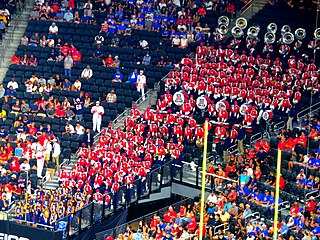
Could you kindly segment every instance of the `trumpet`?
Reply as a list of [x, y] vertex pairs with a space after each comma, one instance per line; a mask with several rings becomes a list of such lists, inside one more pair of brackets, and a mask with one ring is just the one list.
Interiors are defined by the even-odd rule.
[[281, 32], [282, 36], [283, 35], [288, 32], [291, 32], [291, 29], [289, 25], [284, 25], [283, 27], [282, 25]]
[[316, 28], [318, 29], [315, 29], [314, 33], [314, 37], [318, 40], [320, 40], [320, 28]]
[[222, 24], [228, 26], [230, 21], [229, 22], [229, 18], [226, 16], [222, 16], [218, 18], [218, 26], [220, 26]]
[[295, 37], [299, 40], [301, 40], [305, 38], [306, 36], [306, 30], [302, 28], [297, 28], [299, 29], [296, 29], [295, 33]]
[[234, 38], [238, 38], [242, 37], [244, 33], [242, 29], [240, 27], [236, 26], [234, 26], [231, 31], [232, 34]]
[[241, 17], [237, 19], [236, 22], [236, 26], [242, 29], [245, 29], [247, 26], [247, 20], [245, 18]]
[[291, 32], [287, 32], [283, 34], [283, 43], [287, 44], [287, 45], [291, 44], [294, 40], [294, 36]]
[[270, 23], [267, 27], [267, 31], [275, 34], [277, 30], [277, 25], [274, 23]]
[[274, 43], [276, 38], [275, 33], [271, 32], [267, 32], [264, 36], [264, 41], [266, 44], [270, 44]]
[[259, 33], [259, 28], [257, 27], [253, 27], [253, 26], [249, 28], [247, 32], [247, 36], [250, 38], [255, 38], [257, 37]]
[[199, 148], [203, 148], [204, 146], [204, 142], [202, 138], [200, 138], [196, 140], [196, 146]]
[[217, 31], [219, 31], [217, 32], [223, 35], [227, 34], [228, 32], [228, 26], [225, 24], [220, 24], [218, 27]]

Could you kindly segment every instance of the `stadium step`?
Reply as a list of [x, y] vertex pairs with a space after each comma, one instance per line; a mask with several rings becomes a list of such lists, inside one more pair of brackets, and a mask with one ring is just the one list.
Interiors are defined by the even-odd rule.
[[3, 51], [1, 54], [0, 65], [1, 70], [0, 71], [0, 82], [2, 82], [5, 75], [11, 62], [11, 59], [20, 43], [20, 39], [21, 39], [24, 33], [28, 23], [30, 12], [36, 2], [28, 0], [26, 1], [25, 2], [25, 7], [21, 14], [15, 14], [12, 18], [10, 25], [7, 29], [0, 47]]

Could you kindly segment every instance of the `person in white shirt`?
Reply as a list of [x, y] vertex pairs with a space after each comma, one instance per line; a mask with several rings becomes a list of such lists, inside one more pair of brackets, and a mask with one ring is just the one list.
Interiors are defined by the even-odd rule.
[[87, 80], [91, 78], [93, 76], [93, 72], [89, 65], [86, 65], [88, 66], [84, 69], [83, 70], [81, 74], [81, 78], [86, 78]]
[[30, 169], [30, 164], [29, 164], [27, 159], [24, 159], [23, 163], [20, 165], [20, 171], [24, 172], [28, 172]]
[[11, 80], [7, 85], [8, 90], [12, 85], [13, 90], [19, 89], [18, 88], [18, 84], [13, 77]]
[[101, 124], [102, 116], [104, 113], [104, 109], [101, 105], [100, 107], [100, 101], [97, 101], [95, 106], [92, 107], [91, 112], [93, 115], [93, 131], [101, 132]]
[[184, 48], [188, 47], [188, 40], [186, 35], [181, 39], [180, 44], [180, 48]]
[[174, 35], [176, 36], [172, 39], [172, 46], [180, 46], [180, 39], [178, 35]]
[[65, 128], [65, 132], [61, 133], [64, 134], [74, 134], [75, 132], [75, 130], [73, 126], [68, 122], [67, 121]]
[[76, 135], [80, 137], [81, 136], [84, 134], [85, 128], [82, 126], [81, 126], [79, 122], [76, 123], [75, 132], [76, 130]]
[[75, 84], [73, 84], [71, 89], [75, 91], [80, 91], [81, 89], [82, 84], [79, 79], [76, 79], [74, 83]]
[[56, 169], [60, 168], [59, 167], [59, 157], [61, 153], [61, 150], [60, 145], [57, 141], [57, 139], [53, 139], [52, 142], [53, 142], [52, 151], [52, 160], [56, 165]]
[[144, 74], [143, 70], [141, 70], [139, 76], [138, 74], [136, 85], [138, 93], [139, 92], [141, 92], [143, 102], [145, 99], [145, 94], [146, 80], [146, 76]]
[[207, 198], [206, 203], [209, 204], [212, 202], [212, 203], [217, 204], [218, 203], [218, 199], [214, 191], [211, 191], [211, 192]]
[[148, 49], [149, 47], [148, 42], [145, 40], [140, 40], [139, 43], [140, 43], [140, 47], [143, 49]]
[[49, 34], [52, 34], [57, 35], [59, 30], [58, 31], [58, 26], [55, 26], [57, 25], [53, 22], [49, 28]]
[[34, 87], [30, 80], [29, 80], [25, 82], [26, 92], [28, 93], [32, 93], [33, 91], [33, 87]]

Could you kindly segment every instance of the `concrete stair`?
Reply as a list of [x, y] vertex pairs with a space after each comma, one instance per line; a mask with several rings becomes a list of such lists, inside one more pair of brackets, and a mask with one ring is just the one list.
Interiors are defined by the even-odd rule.
[[[230, 19], [229, 27], [229, 31], [227, 35], [227, 37], [232, 37], [231, 33], [231, 29], [236, 25], [236, 21], [239, 17], [243, 17], [244, 18], [248, 21], [262, 9], [267, 3], [268, 5], [268, 0], [254, 0], [251, 2], [251, 6], [249, 3], [247, 10], [242, 12], [241, 11], [237, 13], [236, 17], [234, 17], [231, 21]], [[247, 29], [252, 26], [246, 26], [248, 27], [244, 30], [246, 35], [246, 33]]]
[[[56, 190], [59, 186], [58, 178], [57, 174], [57, 170], [52, 178], [47, 180], [43, 183], [43, 188], [45, 189], [52, 190]], [[77, 161], [77, 156], [76, 154], [72, 154], [69, 162], [66, 158], [64, 161], [65, 161], [63, 165], [62, 163], [62, 167], [66, 168], [66, 169], [68, 172], [72, 170], [72, 168], [75, 164]]]
[[26, 1], [26, 4], [24, 9], [21, 14], [17, 14], [13, 16], [9, 26], [8, 27], [4, 36], [4, 38], [1, 43], [0, 49], [2, 56], [1, 60], [0, 61], [0, 82], [2, 82], [5, 76], [11, 61], [11, 59], [20, 43], [20, 40], [24, 34], [26, 28], [28, 24], [28, 22], [29, 16], [34, 4], [34, 2], [30, 1]]

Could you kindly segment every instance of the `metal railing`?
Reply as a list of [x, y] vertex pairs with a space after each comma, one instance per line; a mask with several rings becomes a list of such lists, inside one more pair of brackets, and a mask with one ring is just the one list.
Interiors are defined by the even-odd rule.
[[214, 228], [214, 232], [213, 230], [214, 235], [218, 234], [218, 231], [221, 229], [224, 233], [229, 230], [229, 223], [224, 223], [220, 225], [219, 225], [215, 227]]
[[275, 134], [279, 133], [280, 130], [285, 127], [285, 123], [286, 122], [282, 121], [280, 122], [276, 124], [275, 123], [273, 130], [274, 128], [274, 133], [277, 133]]
[[315, 103], [315, 104], [304, 109], [297, 114], [297, 121], [300, 122], [302, 118], [306, 117], [310, 118], [314, 113], [320, 111], [320, 102], [319, 102]]
[[238, 145], [236, 144], [234, 145], [233, 145], [229, 148], [227, 149], [228, 153], [228, 155], [230, 155], [236, 153], [238, 150]]
[[[152, 193], [157, 193], [161, 191], [162, 187], [171, 186], [172, 178], [173, 174], [171, 165], [172, 165], [171, 161], [154, 169], [148, 173], [145, 179], [138, 178], [131, 186], [121, 186], [118, 192], [113, 192], [103, 195], [102, 201], [96, 202], [92, 202], [74, 213], [74, 214], [66, 216], [56, 221], [52, 229], [56, 231], [60, 230], [64, 231], [64, 236], [67, 237], [73, 236], [96, 223], [106, 219], [109, 216], [122, 209], [126, 208], [131, 204], [136, 203], [140, 200], [149, 198]], [[63, 224], [64, 229], [60, 229]]]
[[95, 240], [103, 240], [105, 235], [111, 236], [115, 238], [116, 237], [120, 234], [125, 232], [126, 228], [129, 226], [139, 226], [140, 222], [142, 222], [148, 225], [152, 222], [151, 221], [155, 214], [158, 216], [163, 216], [166, 211], [167, 211], [169, 206], [171, 206], [178, 212], [179, 212], [180, 206], [185, 205], [183, 206], [187, 206], [190, 201], [192, 201], [193, 200], [189, 198], [184, 200], [183, 200], [171, 205], [162, 208], [158, 210], [143, 216], [143, 217], [138, 218], [124, 224], [118, 226], [114, 228], [100, 232], [95, 235]]
[[240, 16], [243, 16], [246, 12], [251, 11], [252, 14], [254, 4], [254, 0], [251, 0], [243, 6], [240, 11]]
[[260, 214], [259, 212], [255, 212], [253, 213], [248, 215], [243, 219], [245, 219], [245, 223], [246, 223], [258, 220], [259, 218], [260, 220]]
[[250, 146], [252, 147], [256, 142], [260, 141], [263, 137], [263, 136], [260, 132], [258, 133], [257, 133], [251, 136], [250, 139]]

